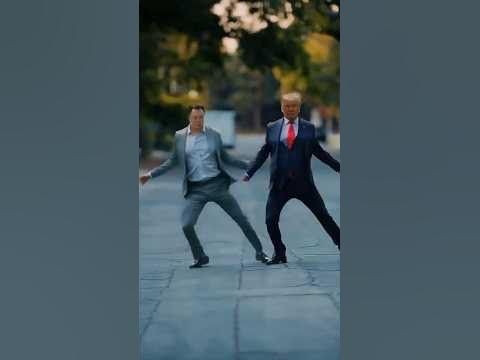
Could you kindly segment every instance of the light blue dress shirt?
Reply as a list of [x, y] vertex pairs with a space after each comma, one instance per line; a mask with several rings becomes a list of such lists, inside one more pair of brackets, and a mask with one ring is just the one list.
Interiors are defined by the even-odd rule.
[[220, 172], [217, 162], [215, 149], [209, 144], [205, 130], [204, 128], [202, 132], [195, 134], [191, 133], [190, 127], [188, 126], [185, 151], [187, 166], [187, 176], [188, 180], [193, 182], [198, 181], [204, 181], [217, 176]]

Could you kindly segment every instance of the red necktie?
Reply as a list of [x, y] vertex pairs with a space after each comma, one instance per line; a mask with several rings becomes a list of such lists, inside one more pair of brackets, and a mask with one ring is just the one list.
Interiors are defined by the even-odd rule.
[[293, 145], [295, 138], [295, 134], [294, 127], [292, 122], [290, 122], [289, 125], [287, 137], [287, 141], [288, 149], [290, 150], [293, 146]]

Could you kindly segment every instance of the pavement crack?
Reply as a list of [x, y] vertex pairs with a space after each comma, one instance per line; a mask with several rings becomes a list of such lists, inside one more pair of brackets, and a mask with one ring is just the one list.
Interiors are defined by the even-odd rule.
[[308, 282], [292, 285], [284, 286], [284, 288], [294, 288], [306, 286], [312, 286], [312, 285], [309, 280]]
[[306, 268], [304, 262], [303, 258], [297, 255], [294, 250], [290, 249], [290, 251], [295, 258], [297, 259], [297, 263], [300, 268], [306, 273], [308, 281], [307, 285], [312, 286], [314, 285], [316, 279], [309, 269]]
[[170, 271], [169, 277], [168, 277], [166, 286], [162, 288], [161, 287], [159, 299], [157, 301], [148, 317], [148, 320], [142, 329], [140, 335], [140, 339], [142, 340], [145, 333], [152, 323], [153, 322], [153, 318], [156, 313], [157, 312], [162, 301], [162, 295], [164, 291], [170, 287], [173, 278], [175, 273], [176, 268], [172, 268]]
[[[314, 287], [318, 288], [322, 288], [322, 287], [315, 283], [317, 279], [315, 275], [313, 274], [311, 269], [306, 265], [302, 257], [298, 256], [295, 252], [296, 251], [289, 249], [292, 254], [297, 260], [298, 266], [306, 273], [309, 280], [305, 285]], [[336, 297], [330, 292], [329, 291], [326, 295], [332, 302], [335, 308], [339, 313], [340, 310], [340, 304]], [[326, 271], [339, 271], [337, 270], [323, 270]]]
[[336, 297], [335, 296], [334, 297], [332, 293], [328, 293], [327, 295], [330, 299], [334, 305], [334, 306], [339, 313], [340, 310], [340, 303]]
[[[234, 347], [234, 356], [235, 360], [240, 360], [240, 346], [239, 341], [240, 333], [239, 312], [240, 300], [240, 296], [236, 295], [235, 300], [234, 312], [233, 316], [234, 318], [233, 325]], [[237, 290], [241, 290], [243, 283], [243, 278], [244, 262], [245, 246], [246, 242], [244, 240], [242, 243], [240, 261], [240, 265], [239, 269]]]
[[240, 330], [239, 319], [239, 300], [241, 300], [237, 297], [235, 304], [234, 311], [234, 356], [235, 360], [239, 360], [240, 358], [240, 353], [239, 334]]

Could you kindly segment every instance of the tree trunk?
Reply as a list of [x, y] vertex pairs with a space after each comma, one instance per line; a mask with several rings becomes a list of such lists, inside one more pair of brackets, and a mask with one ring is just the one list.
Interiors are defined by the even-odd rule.
[[257, 72], [255, 75], [255, 98], [253, 110], [253, 130], [256, 132], [263, 132], [262, 110], [262, 106], [264, 102], [264, 78], [261, 73]]

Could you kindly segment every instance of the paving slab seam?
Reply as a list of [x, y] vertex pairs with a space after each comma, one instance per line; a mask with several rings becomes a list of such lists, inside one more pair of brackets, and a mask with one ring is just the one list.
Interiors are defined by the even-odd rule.
[[335, 309], [336, 307], [337, 312], [340, 312], [340, 302], [334, 297], [332, 293], [328, 293], [327, 295], [330, 299], [334, 305]]
[[[309, 269], [305, 266], [303, 258], [296, 254], [296, 252], [292, 249], [290, 249], [290, 251], [297, 260], [297, 262], [301, 269], [306, 273], [309, 280], [309, 282], [308, 286], [316, 287], [320, 287], [319, 285], [315, 284], [316, 278], [312, 273], [310, 269]], [[331, 300], [334, 306], [338, 313], [340, 310], [340, 305], [331, 292], [327, 293], [327, 295], [330, 300]]]
[[[240, 331], [239, 318], [239, 304], [240, 300], [239, 295], [235, 296], [234, 317], [233, 327], [234, 341], [234, 360], [240, 360], [240, 352], [239, 335]], [[245, 246], [246, 242], [245, 239], [242, 243], [242, 247], [240, 261], [237, 290], [240, 291], [243, 283], [244, 256], [245, 250]]]
[[152, 323], [153, 322], [153, 318], [159, 307], [163, 299], [162, 296], [163, 292], [167, 289], [168, 289], [171, 284], [173, 278], [175, 273], [176, 268], [172, 268], [170, 272], [170, 276], [167, 283], [165, 287], [161, 289], [159, 299], [155, 305], [152, 311], [148, 317], [148, 321], [147, 322], [143, 328], [140, 334], [140, 339], [142, 340], [145, 333]]
[[[196, 297], [196, 300], [200, 301], [211, 300], [225, 300], [235, 298], [241, 300], [257, 298], [268, 298], [283, 297], [306, 296], [328, 296], [333, 293], [330, 291], [319, 291], [315, 292], [296, 293], [288, 294], [260, 294], [244, 295], [240, 295], [233, 293], [230, 295], [208, 296], [200, 297]], [[167, 297], [169, 296], [163, 298], [162, 301], [173, 301], [178, 302], [185, 301], [189, 302], [192, 298], [190, 295], [182, 297], [181, 296]], [[145, 298], [145, 300], [153, 301], [157, 301], [159, 300], [149, 298]], [[313, 286], [316, 288], [323, 288], [325, 287]]]

